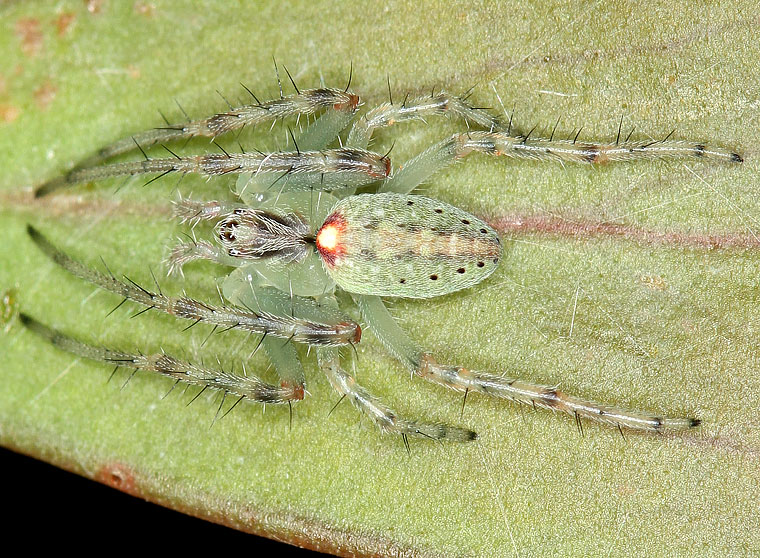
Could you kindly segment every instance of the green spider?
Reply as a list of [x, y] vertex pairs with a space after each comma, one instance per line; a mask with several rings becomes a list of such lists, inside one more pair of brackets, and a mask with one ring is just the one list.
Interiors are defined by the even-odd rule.
[[[238, 398], [227, 412], [244, 399], [264, 403], [292, 403], [305, 397], [304, 370], [291, 341], [315, 347], [319, 366], [340, 396], [349, 400], [385, 432], [400, 433], [408, 449], [408, 436], [463, 442], [478, 438], [470, 429], [403, 418], [357, 383], [342, 367], [338, 348], [360, 342], [362, 329], [338, 307], [337, 289], [350, 295], [370, 329], [388, 351], [415, 375], [464, 393], [475, 392], [562, 412], [622, 428], [647, 431], [686, 430], [700, 425], [696, 418], [673, 418], [601, 404], [564, 393], [553, 387], [440, 363], [402, 330], [385, 307], [382, 297], [431, 298], [471, 287], [491, 276], [502, 258], [502, 244], [497, 232], [479, 218], [446, 203], [412, 194], [417, 186], [441, 168], [473, 152], [519, 158], [594, 163], [650, 158], [696, 158], [733, 163], [743, 161], [737, 153], [696, 143], [666, 139], [658, 142], [620, 141], [605, 143], [516, 135], [489, 112], [444, 92], [383, 104], [358, 117], [360, 99], [348, 89], [321, 88], [301, 91], [293, 84], [297, 93], [262, 103], [252, 94], [255, 102], [200, 120], [150, 130], [107, 146], [69, 172], [38, 187], [36, 196], [43, 196], [70, 185], [124, 175], [157, 174], [153, 180], [171, 173], [196, 173], [210, 177], [233, 173], [240, 174], [234, 189], [241, 203], [181, 199], [175, 203], [175, 217], [194, 226], [201, 221], [215, 221], [214, 242], [204, 240], [179, 243], [169, 257], [170, 272], [181, 273], [184, 265], [201, 258], [236, 269], [222, 282], [222, 292], [229, 304], [216, 306], [185, 297], [174, 298], [92, 269], [70, 258], [31, 226], [28, 233], [41, 250], [73, 274], [146, 307], [219, 328], [244, 330], [257, 334], [279, 377], [279, 384], [269, 384], [250, 374], [243, 376], [182, 361], [164, 352], [148, 355], [127, 353], [83, 344], [22, 314], [23, 323], [66, 351], [121, 367], [155, 371], [181, 382], [222, 391], [223, 395]], [[317, 113], [322, 115], [298, 137], [295, 151], [206, 154], [181, 158], [163, 144], [174, 140], [216, 136], [250, 125]], [[451, 115], [463, 119], [471, 129], [430, 147], [395, 172], [387, 156], [366, 150], [375, 129], [436, 115]], [[108, 164], [103, 161], [138, 147], [145, 160]], [[169, 152], [169, 158], [149, 158], [142, 149], [159, 144]], [[339, 148], [327, 148], [353, 122], [345, 142]], [[356, 194], [356, 189], [369, 187], [375, 192]]]

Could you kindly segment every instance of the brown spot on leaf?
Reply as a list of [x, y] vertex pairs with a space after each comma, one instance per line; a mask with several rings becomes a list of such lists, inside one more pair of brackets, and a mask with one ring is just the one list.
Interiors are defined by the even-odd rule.
[[35, 18], [22, 18], [17, 21], [15, 27], [15, 31], [21, 42], [21, 49], [24, 54], [31, 57], [39, 53], [42, 47], [42, 42], [43, 38], [39, 20]]
[[616, 490], [617, 494], [623, 497], [627, 497], [632, 495], [636, 493], [637, 491], [636, 487], [628, 483], [622, 483], [617, 486]]
[[140, 68], [131, 64], [127, 66], [127, 75], [132, 79], [137, 79], [141, 77], [141, 73]]
[[22, 111], [17, 107], [12, 105], [4, 104], [0, 104], [0, 121], [8, 123], [15, 121], [18, 117]]
[[130, 468], [123, 464], [118, 463], [107, 463], [96, 472], [95, 480], [123, 492], [136, 496], [140, 496], [140, 492], [137, 488], [133, 472]]
[[57, 31], [57, 35], [60, 37], [64, 36], [76, 18], [75, 14], [68, 12], [64, 12], [59, 14], [55, 21], [55, 26]]
[[668, 286], [664, 279], [657, 275], [646, 275], [641, 277], [641, 281], [644, 285], [653, 290], [661, 291], [666, 290]]
[[34, 91], [34, 96], [36, 103], [42, 111], [47, 109], [53, 101], [57, 93], [57, 88], [50, 80], [46, 80], [43, 84]]

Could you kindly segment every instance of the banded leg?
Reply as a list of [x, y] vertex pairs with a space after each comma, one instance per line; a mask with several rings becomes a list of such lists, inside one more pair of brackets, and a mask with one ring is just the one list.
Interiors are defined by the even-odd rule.
[[40, 197], [62, 187], [85, 182], [97, 181], [120, 176], [136, 176], [148, 174], [158, 174], [150, 182], [172, 173], [193, 173], [208, 177], [230, 174], [274, 175], [266, 188], [271, 189], [285, 181], [290, 190], [327, 190], [356, 187], [384, 179], [390, 174], [390, 161], [385, 157], [368, 151], [348, 148], [340, 148], [322, 151], [304, 151], [268, 153], [226, 153], [181, 157], [176, 155], [169, 158], [147, 158], [143, 160], [80, 168], [52, 180], [35, 191], [35, 196]]
[[264, 403], [282, 403], [302, 399], [303, 392], [288, 386], [277, 386], [266, 383], [254, 375], [239, 375], [220, 369], [214, 369], [180, 360], [164, 352], [148, 355], [129, 353], [85, 344], [48, 327], [28, 315], [20, 314], [21, 323], [35, 333], [48, 340], [54, 345], [63, 350], [82, 357], [120, 367], [124, 367], [155, 372], [187, 384], [221, 391], [226, 395], [238, 397], [238, 402], [243, 399]]
[[221, 265], [231, 267], [238, 267], [247, 264], [247, 260], [231, 256], [222, 248], [204, 240], [181, 242], [174, 246], [166, 261], [169, 275], [184, 275], [183, 270], [185, 265], [194, 261], [205, 260]]
[[431, 116], [451, 115], [461, 117], [467, 122], [488, 130], [495, 130], [500, 129], [502, 125], [499, 120], [484, 109], [472, 106], [467, 101], [467, 97], [462, 98], [453, 96], [445, 92], [423, 96], [410, 100], [406, 97], [401, 104], [391, 102], [382, 104], [368, 112], [355, 123], [349, 134], [347, 145], [358, 148], [366, 149], [375, 130], [381, 128], [391, 126], [395, 124], [417, 120], [424, 121], [426, 117]]
[[[335, 305], [326, 306], [318, 305], [313, 299], [289, 297], [283, 291], [255, 283], [249, 275], [233, 272], [223, 283], [224, 296], [232, 302], [248, 308], [256, 308], [258, 312], [265, 312], [275, 315], [298, 315], [300, 318], [318, 322], [330, 322], [342, 316]], [[264, 335], [261, 342], [281, 380], [283, 386], [300, 386], [300, 393], [302, 398], [305, 388], [305, 384], [303, 367], [293, 344], [289, 343], [290, 339], [283, 343], [281, 339], [277, 339]], [[361, 330], [357, 329], [358, 334], [352, 342], [359, 342]]]
[[204, 119], [153, 129], [125, 138], [103, 148], [77, 165], [75, 169], [40, 186], [35, 192], [35, 197], [41, 197], [61, 188], [81, 181], [74, 178], [80, 169], [93, 166], [114, 156], [134, 150], [138, 147], [145, 148], [161, 143], [200, 136], [213, 138], [231, 131], [240, 129], [247, 125], [252, 125], [273, 121], [293, 115], [309, 115], [325, 108], [341, 113], [341, 116], [335, 117], [333, 127], [343, 121], [348, 122], [359, 106], [359, 97], [345, 90], [321, 88], [302, 91], [290, 96], [261, 103], [254, 96], [255, 104], [231, 108], [229, 112], [220, 113]]
[[247, 209], [248, 206], [239, 203], [220, 201], [199, 201], [188, 198], [182, 198], [172, 203], [174, 216], [179, 219], [181, 223], [189, 223], [193, 227], [202, 221], [215, 220], [236, 210], [240, 210]]
[[357, 323], [347, 319], [329, 323], [321, 323], [303, 319], [287, 314], [279, 315], [267, 312], [255, 312], [249, 309], [225, 306], [216, 307], [187, 297], [176, 298], [152, 292], [129, 280], [121, 281], [110, 275], [103, 274], [92, 269], [71, 258], [53, 245], [30, 225], [27, 230], [31, 238], [41, 251], [62, 267], [74, 275], [134, 302], [144, 305], [148, 309], [157, 309], [178, 317], [192, 320], [196, 323], [204, 322], [218, 327], [243, 330], [291, 340], [312, 345], [327, 344], [343, 345], [358, 341], [362, 331]]
[[[244, 174], [238, 177], [235, 189], [241, 197], [256, 195], [258, 193], [265, 193], [289, 191], [306, 191], [347, 190], [355, 186], [351, 184], [343, 184], [339, 179], [337, 183], [324, 175], [307, 174], [298, 176], [291, 174], [282, 174], [274, 178], [264, 173], [259, 172], [248, 175]], [[293, 142], [297, 151], [316, 151], [325, 149], [338, 138], [341, 131], [345, 129], [353, 118], [354, 114], [343, 111], [328, 111], [303, 131], [297, 139], [293, 135]]]
[[429, 148], [409, 161], [382, 184], [378, 191], [387, 192], [408, 193], [432, 175], [448, 165], [474, 152], [513, 158], [594, 164], [645, 159], [703, 159], [707, 162], [738, 163], [744, 161], [740, 155], [730, 150], [688, 141], [666, 139], [659, 141], [626, 141], [612, 143], [584, 142], [547, 138], [531, 138], [527, 136], [512, 136], [507, 132], [495, 132], [473, 131], [453, 135], [448, 139]]
[[343, 397], [347, 397], [358, 410], [370, 418], [383, 432], [400, 434], [407, 445], [407, 437], [421, 437], [434, 440], [458, 442], [467, 442], [477, 439], [477, 434], [469, 429], [454, 427], [441, 423], [428, 423], [405, 419], [399, 416], [379, 399], [357, 383], [355, 379], [343, 370], [340, 364], [337, 350], [328, 348], [318, 348], [317, 353], [320, 369], [325, 373], [332, 387]]
[[382, 344], [411, 371], [422, 378], [465, 393], [477, 392], [534, 406], [564, 412], [575, 416], [577, 420], [584, 418], [622, 428], [651, 432], [667, 430], [679, 431], [697, 427], [701, 422], [694, 418], [670, 418], [655, 414], [618, 408], [567, 394], [553, 387], [468, 369], [458, 366], [440, 364], [430, 355], [417, 346], [398, 325], [387, 310], [379, 297], [356, 295], [355, 299], [365, 318]]
[[[344, 371], [340, 363], [339, 350], [330, 348], [325, 347], [316, 349], [319, 365], [333, 387], [343, 397], [347, 397], [358, 410], [367, 416], [384, 432], [400, 434], [408, 448], [408, 437], [422, 437], [442, 441], [465, 442], [477, 439], [477, 434], [469, 429], [454, 427], [440, 423], [428, 423], [411, 420], [401, 417], [378, 398], [359, 385], [353, 377]], [[334, 309], [338, 306], [334, 297], [326, 297], [324, 307]]]
[[359, 105], [359, 99], [357, 95], [347, 91], [329, 88], [305, 90], [289, 96], [260, 103], [256, 98], [256, 103], [232, 108], [226, 112], [216, 114], [207, 118], [153, 129], [123, 139], [101, 149], [84, 163], [88, 166], [122, 153], [133, 151], [137, 144], [144, 148], [171, 141], [191, 138], [199, 136], [213, 138], [241, 128], [245, 126], [252, 126], [296, 115], [311, 115], [323, 109], [328, 109], [353, 115]]
[[[306, 127], [298, 136], [292, 136], [294, 145], [297, 151], [319, 151], [325, 149], [336, 140], [341, 132], [346, 128], [354, 117], [355, 110], [336, 110], [325, 112], [314, 122]], [[334, 187], [330, 185], [329, 178], [326, 184], [324, 176], [320, 176], [318, 183], [313, 175], [296, 178], [291, 176], [272, 178], [262, 173], [254, 173], [248, 176], [243, 175], [238, 178], [235, 190], [242, 196], [269, 192], [277, 187], [278, 191], [348, 189], [352, 186]]]

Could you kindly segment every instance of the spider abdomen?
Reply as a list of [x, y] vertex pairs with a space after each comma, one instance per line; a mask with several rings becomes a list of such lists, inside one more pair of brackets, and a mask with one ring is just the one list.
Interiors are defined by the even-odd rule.
[[483, 221], [460, 209], [439, 201], [419, 196], [386, 193], [352, 196], [338, 202], [316, 235], [317, 248], [331, 277], [342, 288], [351, 293], [414, 298], [431, 298], [473, 286], [489, 276], [497, 267], [501, 254], [501, 244], [497, 233]]

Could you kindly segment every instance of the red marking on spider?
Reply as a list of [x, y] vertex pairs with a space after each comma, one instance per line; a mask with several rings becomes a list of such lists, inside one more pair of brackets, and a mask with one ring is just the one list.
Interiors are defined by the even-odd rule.
[[345, 248], [341, 241], [341, 236], [348, 224], [342, 214], [336, 212], [328, 216], [316, 235], [316, 246], [320, 255], [327, 266], [332, 267], [339, 263], [340, 258], [345, 252]]
[[304, 388], [303, 384], [295, 384], [290, 381], [281, 381], [280, 385], [283, 388], [290, 390], [292, 395], [292, 400], [296, 401], [304, 399]]
[[384, 169], [379, 173], [374, 172], [370, 171], [370, 175], [378, 179], [383, 179], [388, 177], [391, 173], [392, 169], [392, 165], [391, 160], [387, 157], [382, 157], [381, 160], [384, 164]]
[[349, 109], [353, 111], [358, 107], [359, 103], [359, 95], [350, 94], [348, 102], [334, 104], [333, 107], [336, 110], [344, 110]]
[[357, 344], [361, 341], [362, 331], [361, 326], [360, 328], [359, 324], [355, 324], [351, 323], [352, 324], [347, 324], [355, 327], [355, 333], [352, 339], [352, 343]]

